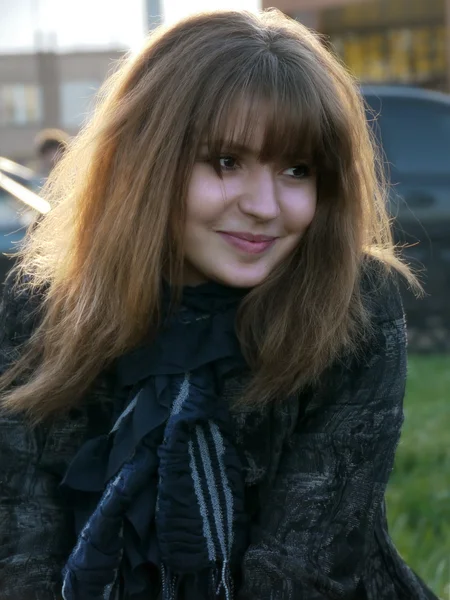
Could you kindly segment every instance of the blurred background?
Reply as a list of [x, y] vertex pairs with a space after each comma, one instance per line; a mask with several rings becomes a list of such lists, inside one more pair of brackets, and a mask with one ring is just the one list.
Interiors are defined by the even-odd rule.
[[405, 412], [405, 427], [387, 497], [390, 526], [395, 543], [406, 560], [441, 597], [450, 598], [450, 173], [450, 0], [76, 0], [0, 0], [0, 280], [14, 262], [6, 256], [16, 249], [33, 219], [52, 208], [38, 195], [43, 182], [68, 143], [91, 114], [97, 90], [125, 52], [139, 47], [147, 33], [163, 22], [172, 22], [192, 12], [217, 8], [245, 8], [253, 10], [274, 6], [322, 34], [323, 43], [336, 53], [360, 83], [367, 105], [367, 116], [383, 154], [383, 159], [390, 181], [389, 209], [395, 220], [395, 240], [404, 247], [404, 255], [419, 272], [426, 291], [425, 297], [417, 301], [406, 288], [403, 292], [408, 321], [410, 363]]

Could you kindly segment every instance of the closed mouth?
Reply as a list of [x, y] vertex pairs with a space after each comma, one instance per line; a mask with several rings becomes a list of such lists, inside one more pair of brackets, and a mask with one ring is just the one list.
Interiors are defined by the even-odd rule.
[[254, 243], [258, 243], [271, 242], [279, 238], [275, 237], [277, 236], [257, 235], [246, 232], [221, 231], [220, 231], [217, 232], [240, 239], [250, 242]]
[[269, 250], [276, 242], [278, 238], [272, 236], [262, 235], [257, 235], [245, 232], [239, 232], [217, 231], [218, 234], [229, 244], [242, 253], [249, 255], [259, 255]]

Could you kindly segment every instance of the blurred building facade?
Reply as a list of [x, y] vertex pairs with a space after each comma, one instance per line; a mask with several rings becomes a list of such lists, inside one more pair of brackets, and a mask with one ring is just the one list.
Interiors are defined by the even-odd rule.
[[[364, 83], [390, 83], [416, 85], [450, 92], [450, 0], [262, 0], [263, 8], [274, 6], [323, 34], [325, 43], [329, 42], [355, 75]], [[59, 53], [48, 49], [32, 54], [0, 55], [0, 155], [27, 162], [33, 155], [33, 140], [39, 130], [46, 127], [58, 127], [75, 134], [89, 114], [93, 103], [93, 97], [116, 61], [123, 55], [123, 50], [111, 50]], [[150, 31], [161, 21], [161, 0], [146, 0], [147, 25]]]
[[322, 33], [358, 79], [365, 83], [379, 84], [384, 83], [416, 85], [450, 92], [450, 0], [263, 0], [263, 7], [275, 6], [287, 14]]
[[61, 128], [72, 134], [76, 133], [92, 110], [95, 94], [106, 77], [123, 54], [123, 51], [97, 51], [66, 53], [57, 53], [52, 51], [38, 52], [34, 54], [24, 54], [0, 55], [0, 156], [6, 156], [20, 162], [27, 162], [34, 157], [34, 138], [40, 129], [50, 127]]

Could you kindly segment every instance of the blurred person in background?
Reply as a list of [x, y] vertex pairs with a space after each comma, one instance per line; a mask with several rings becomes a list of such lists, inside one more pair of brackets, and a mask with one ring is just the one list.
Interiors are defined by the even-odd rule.
[[2, 413], [0, 423], [0, 587], [3, 599], [126, 600], [299, 599], [425, 600], [435, 597], [397, 554], [387, 531], [384, 496], [402, 426], [406, 368], [405, 321], [395, 273], [416, 280], [394, 251], [363, 104], [355, 83], [310, 30], [274, 11], [260, 14], [228, 11], [199, 14], [155, 33], [138, 55], [128, 58], [105, 87], [104, 98], [92, 120], [66, 154], [46, 193], [53, 209], [31, 235], [18, 268], [6, 283], [1, 313]]
[[59, 129], [51, 128], [40, 131], [35, 140], [35, 148], [37, 160], [37, 173], [43, 183], [47, 179], [51, 172], [63, 155], [67, 147], [71, 137], [64, 131]]

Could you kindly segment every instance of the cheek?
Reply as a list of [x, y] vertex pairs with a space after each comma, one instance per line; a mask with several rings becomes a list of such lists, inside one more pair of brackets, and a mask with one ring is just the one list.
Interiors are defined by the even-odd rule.
[[226, 199], [226, 192], [223, 183], [207, 165], [196, 165], [189, 186], [186, 207], [186, 211], [187, 221], [192, 224], [199, 223], [207, 223], [217, 220], [227, 207]]
[[300, 190], [291, 190], [283, 196], [283, 210], [285, 225], [287, 229], [294, 233], [301, 233], [309, 226], [313, 219], [315, 214], [317, 201], [317, 194], [315, 182], [312, 182]]

